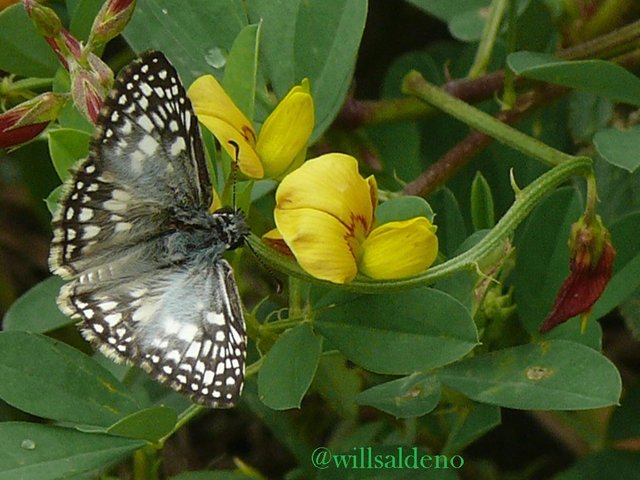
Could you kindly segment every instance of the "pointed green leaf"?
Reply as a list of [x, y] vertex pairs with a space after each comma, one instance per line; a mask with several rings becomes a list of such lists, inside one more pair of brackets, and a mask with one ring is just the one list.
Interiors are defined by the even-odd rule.
[[0, 480], [55, 480], [69, 477], [104, 467], [126, 457], [145, 444], [141, 441], [100, 434], [88, 434], [71, 429], [25, 422], [2, 422], [0, 426]]
[[83, 131], [65, 128], [49, 131], [49, 150], [52, 161], [60, 179], [64, 181], [70, 175], [69, 171], [77, 161], [87, 156], [89, 149], [89, 143], [91, 139], [91, 135]]
[[265, 405], [276, 410], [282, 410], [292, 408], [299, 408], [301, 402], [313, 379], [318, 363], [321, 351], [321, 338], [315, 335], [308, 324], [302, 324], [281, 335], [266, 356], [258, 374], [258, 387], [259, 397]]
[[444, 368], [438, 374], [442, 382], [476, 401], [509, 408], [535, 410], [576, 410], [597, 408], [617, 404], [621, 390], [621, 380], [616, 367], [604, 356], [590, 348], [578, 343], [562, 340], [551, 341], [518, 346], [477, 356]]
[[499, 407], [475, 402], [471, 402], [468, 406], [460, 406], [453, 412], [445, 416], [451, 426], [450, 433], [442, 450], [442, 454], [453, 454], [461, 451], [466, 447], [501, 423], [501, 411]]
[[475, 230], [491, 229], [495, 224], [495, 219], [494, 204], [490, 186], [487, 181], [481, 173], [477, 172], [472, 183], [470, 200], [471, 202], [471, 212], [472, 222]]
[[356, 418], [358, 410], [355, 400], [356, 395], [361, 391], [363, 380], [359, 370], [350, 365], [344, 356], [335, 350], [331, 352], [327, 352], [322, 355], [313, 381], [312, 388], [320, 394], [327, 402], [341, 417], [352, 419]]
[[248, 25], [242, 29], [234, 42], [228, 57], [227, 63], [224, 72], [224, 88], [239, 109], [250, 119], [254, 118], [254, 101], [258, 63], [259, 34], [260, 30], [259, 25]]
[[428, 413], [435, 408], [440, 400], [441, 386], [438, 378], [430, 374], [415, 373], [409, 376], [378, 385], [362, 392], [355, 398], [359, 404], [372, 406], [380, 410], [399, 418], [419, 417]]
[[57, 305], [56, 300], [61, 287], [65, 283], [58, 276], [51, 276], [32, 288], [11, 305], [3, 320], [3, 330], [15, 330], [28, 331], [36, 333], [44, 333], [75, 322], [60, 311]]
[[112, 375], [87, 356], [66, 344], [41, 335], [17, 331], [0, 332], [0, 398], [15, 407], [34, 415], [55, 420], [108, 427], [121, 418], [140, 409], [138, 403]]
[[410, 219], [421, 216], [428, 218], [432, 222], [435, 216], [430, 204], [420, 197], [412, 196], [402, 196], [393, 198], [380, 204], [376, 210], [376, 220], [379, 225], [393, 221], [401, 221]]
[[15, 5], [11, 5], [0, 12], [0, 55], [0, 69], [23, 77], [40, 77], [45, 78], [53, 76], [60, 65], [57, 58], [42, 36], [38, 34], [32, 22], [26, 12], [21, 2]]
[[588, 60], [572, 61], [560, 60], [548, 54], [520, 51], [509, 55], [507, 61], [511, 69], [517, 74], [524, 77], [556, 84], [599, 95], [614, 101], [632, 104], [636, 106], [640, 105], [640, 79], [619, 65], [614, 63], [601, 60]]
[[274, 2], [270, 0], [255, 0], [247, 4], [252, 22], [263, 20], [261, 46], [261, 52], [267, 67], [269, 77], [278, 98], [282, 98], [294, 84], [298, 84], [305, 77], [309, 78], [315, 105], [316, 123], [312, 139], [316, 139], [329, 125], [341, 107], [350, 85], [367, 12], [367, 0], [295, 0], [287, 2]]
[[631, 173], [635, 172], [640, 166], [640, 158], [635, 154], [640, 148], [640, 126], [635, 126], [625, 131], [612, 128], [598, 131], [595, 135], [593, 139], [594, 144], [598, 152], [605, 160], [611, 164], [624, 169]]
[[346, 302], [323, 310], [315, 323], [317, 329], [324, 336], [348, 358], [359, 365], [374, 372], [401, 375], [444, 365], [460, 358], [470, 351], [477, 343], [477, 332], [471, 316], [464, 306], [446, 293], [427, 288], [418, 288], [409, 291], [382, 295], [349, 296]]
[[177, 412], [171, 408], [164, 406], [152, 407], [138, 411], [123, 418], [108, 428], [106, 432], [111, 434], [125, 437], [135, 439], [145, 440], [154, 443], [172, 431], [175, 426], [177, 419]]

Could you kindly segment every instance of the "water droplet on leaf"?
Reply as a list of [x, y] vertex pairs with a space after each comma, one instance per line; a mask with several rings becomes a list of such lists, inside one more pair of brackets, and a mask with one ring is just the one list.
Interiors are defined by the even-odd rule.
[[214, 68], [218, 69], [224, 67], [226, 63], [227, 59], [224, 51], [219, 47], [212, 48], [206, 53], [205, 58], [206, 63]]

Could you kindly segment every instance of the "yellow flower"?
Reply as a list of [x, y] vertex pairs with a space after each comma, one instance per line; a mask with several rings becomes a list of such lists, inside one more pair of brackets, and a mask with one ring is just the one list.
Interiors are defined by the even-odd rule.
[[261, 178], [266, 177], [279, 179], [302, 164], [306, 151], [307, 144], [314, 126], [314, 108], [307, 81], [303, 81], [301, 85], [293, 87], [267, 118], [258, 135], [249, 120], [237, 107], [212, 75], [206, 75], [197, 78], [187, 91], [200, 122], [215, 135], [222, 146], [233, 159], [237, 157], [240, 170], [250, 178]]
[[[438, 246], [435, 228], [425, 217], [417, 217], [407, 220], [387, 223], [374, 228], [377, 188], [374, 177], [362, 178], [358, 172], [357, 160], [350, 156], [336, 153], [332, 153], [310, 160], [284, 178], [276, 193], [276, 207], [274, 215], [278, 232], [304, 270], [315, 277], [337, 283], [345, 283], [351, 281], [359, 271], [372, 278], [379, 279], [392, 279], [416, 275], [431, 265], [436, 258]], [[271, 231], [267, 236], [273, 239], [275, 234]]]

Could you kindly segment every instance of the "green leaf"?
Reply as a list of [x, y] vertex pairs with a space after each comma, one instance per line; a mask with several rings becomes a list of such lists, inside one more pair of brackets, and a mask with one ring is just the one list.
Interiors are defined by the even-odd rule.
[[615, 477], [615, 480], [637, 480], [640, 467], [640, 455], [636, 452], [628, 452], [616, 450], [604, 450], [593, 454], [579, 458], [569, 469], [555, 476], [553, 480], [598, 480]]
[[305, 323], [283, 333], [278, 339], [266, 356], [258, 374], [258, 390], [260, 400], [269, 407], [276, 410], [282, 410], [292, 408], [299, 408], [301, 402], [313, 379], [319, 360], [322, 344], [321, 339], [314, 334], [310, 326]]
[[500, 408], [496, 406], [473, 402], [470, 406], [458, 406], [454, 412], [446, 416], [450, 420], [451, 426], [450, 433], [442, 450], [442, 454], [453, 454], [461, 451], [466, 447], [501, 423], [501, 412]]
[[259, 25], [248, 25], [242, 29], [232, 46], [224, 72], [224, 84], [225, 90], [233, 100], [236, 105], [249, 119], [254, 118], [254, 99], [256, 88], [256, 82], [258, 63], [259, 31], [260, 31]]
[[123, 34], [126, 40], [137, 53], [150, 49], [160, 50], [170, 59], [180, 73], [183, 81], [188, 86], [200, 75], [212, 73], [225, 64], [224, 58], [241, 30], [247, 25], [247, 21], [242, 0], [217, 1], [205, 0], [191, 0], [187, 9], [183, 4], [172, 0], [138, 0], [133, 17]]
[[59, 206], [59, 201], [62, 195], [64, 189], [64, 185], [60, 185], [53, 190], [51, 192], [45, 200], [45, 203], [50, 214], [53, 216], [57, 210]]
[[283, 98], [292, 86], [299, 83], [305, 77], [309, 78], [315, 105], [316, 124], [311, 141], [316, 140], [329, 125], [341, 107], [350, 86], [358, 50], [366, 18], [367, 0], [297, 0], [286, 2], [274, 2], [270, 0], [255, 0], [247, 4], [252, 21], [263, 20], [261, 50], [272, 85], [278, 98]]
[[86, 132], [72, 129], [63, 128], [49, 131], [49, 149], [50, 155], [57, 173], [62, 181], [66, 180], [70, 175], [69, 171], [75, 164], [79, 160], [87, 156], [89, 149], [89, 144], [92, 136]]
[[627, 130], [623, 131], [613, 128], [602, 130], [596, 133], [593, 139], [594, 144], [598, 152], [602, 158], [611, 164], [624, 169], [631, 173], [637, 170], [640, 165], [640, 159], [634, 154], [640, 147], [640, 126], [637, 125]]
[[596, 95], [582, 92], [573, 92], [569, 97], [569, 120], [568, 124], [574, 141], [579, 142], [587, 142], [591, 140], [595, 133], [607, 126], [611, 120], [613, 113], [613, 105], [610, 101]]
[[67, 7], [71, 20], [69, 28], [71, 32], [77, 38], [84, 41], [88, 39], [89, 34], [95, 18], [98, 12], [104, 3], [104, 0], [67, 0]]
[[355, 398], [359, 404], [372, 406], [380, 410], [399, 418], [419, 417], [428, 413], [436, 407], [440, 399], [441, 391], [441, 386], [438, 378], [430, 374], [416, 373], [409, 376], [378, 385], [362, 392]]
[[640, 212], [633, 212], [621, 218], [610, 226], [611, 240], [617, 252], [612, 276], [605, 290], [592, 309], [591, 318], [595, 320], [604, 316], [633, 294], [640, 286], [640, 242], [638, 242], [638, 232], [640, 232]]
[[177, 419], [177, 412], [171, 408], [164, 406], [147, 408], [131, 414], [118, 421], [105, 431], [110, 434], [135, 439], [145, 440], [152, 443], [156, 442], [172, 431], [175, 426]]
[[55, 420], [108, 427], [124, 416], [140, 409], [138, 403], [112, 375], [84, 354], [66, 344], [41, 335], [15, 331], [0, 332], [0, 398], [15, 407], [34, 415]]
[[25, 422], [2, 422], [0, 426], [0, 480], [53, 480], [70, 477], [106, 466], [126, 457], [145, 444], [140, 441], [99, 434], [88, 434], [71, 429]]
[[307, 478], [313, 478], [313, 470], [309, 460], [314, 447], [310, 446], [307, 437], [301, 432], [300, 427], [289, 413], [275, 410], [269, 408], [259, 399], [256, 382], [249, 382], [245, 385], [242, 397], [242, 402], [249, 407], [253, 414], [263, 422], [278, 441], [293, 454], [298, 462], [308, 473]]
[[453, 2], [452, 1], [432, 0], [406, 0], [411, 4], [431, 15], [432, 15], [443, 21], [447, 22], [456, 16], [466, 12], [479, 10], [490, 5], [490, 0], [457, 0]]
[[[519, 316], [526, 330], [534, 336], [539, 336], [538, 328], [551, 309], [559, 288], [569, 272], [569, 260], [568, 241], [571, 225], [582, 215], [582, 201], [577, 191], [572, 188], [564, 188], [557, 191], [546, 199], [532, 212], [516, 242], [518, 257], [513, 276], [514, 294]], [[586, 344], [596, 349], [600, 349], [601, 330], [597, 322], [589, 322], [587, 332], [582, 335], [579, 322], [569, 321], [559, 326], [544, 336], [544, 339], [561, 338]]]
[[60, 311], [57, 305], [56, 300], [61, 287], [64, 283], [58, 276], [51, 276], [32, 288], [11, 305], [3, 320], [3, 329], [7, 331], [12, 330], [28, 331], [38, 333], [44, 333], [75, 322]]
[[355, 397], [361, 389], [362, 385], [362, 378], [358, 369], [348, 365], [346, 358], [337, 351], [325, 353], [321, 355], [319, 364], [313, 381], [312, 388], [320, 394], [327, 402], [341, 417], [345, 418], [354, 419], [359, 411], [355, 401]]
[[494, 204], [490, 186], [487, 181], [481, 173], [477, 172], [472, 183], [471, 190], [471, 216], [473, 225], [475, 230], [491, 229], [495, 224], [495, 219]]
[[430, 203], [435, 211], [439, 213], [435, 218], [435, 223], [438, 227], [437, 233], [441, 249], [451, 258], [467, 237], [467, 233], [463, 217], [457, 199], [449, 189], [445, 187], [434, 194], [430, 199]]
[[376, 210], [376, 218], [377, 224], [382, 224], [394, 221], [400, 221], [407, 220], [421, 216], [428, 218], [432, 222], [435, 215], [429, 204], [425, 200], [420, 197], [414, 196], [403, 196], [393, 198], [380, 204]]
[[560, 60], [550, 55], [523, 51], [509, 54], [507, 61], [511, 69], [517, 74], [524, 77], [556, 84], [582, 91], [602, 96], [611, 100], [638, 106], [640, 105], [640, 79], [622, 67], [614, 63], [601, 60], [592, 60], [570, 61]]
[[509, 408], [532, 410], [577, 410], [598, 408], [617, 404], [621, 390], [621, 380], [616, 367], [604, 356], [590, 348], [578, 343], [562, 340], [551, 341], [518, 346], [473, 357], [442, 369], [439, 373], [440, 381], [476, 401]]
[[464, 42], [475, 42], [480, 40], [486, 21], [486, 14], [483, 12], [484, 8], [477, 8], [460, 13], [452, 17], [448, 23], [449, 31], [453, 37]]
[[382, 295], [349, 296], [350, 301], [322, 310], [315, 324], [317, 330], [354, 363], [374, 372], [401, 375], [444, 365], [464, 356], [477, 344], [477, 331], [470, 315], [463, 305], [445, 293], [427, 288], [418, 288], [409, 291]]
[[0, 46], [0, 69], [24, 77], [39, 77], [44, 78], [53, 77], [59, 66], [58, 59], [44, 39], [37, 32], [21, 3], [7, 7], [0, 12]]

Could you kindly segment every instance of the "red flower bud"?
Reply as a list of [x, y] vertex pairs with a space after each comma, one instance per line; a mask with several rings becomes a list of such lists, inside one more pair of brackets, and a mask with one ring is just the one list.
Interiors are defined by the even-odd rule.
[[561, 286], [551, 311], [540, 327], [540, 333], [545, 333], [562, 323], [579, 314], [588, 314], [594, 304], [602, 294], [611, 277], [616, 252], [610, 241], [609, 234], [606, 228], [602, 225], [600, 217], [596, 216], [594, 223], [587, 226], [582, 218], [573, 225], [569, 243], [571, 256], [570, 263], [570, 274]]
[[0, 148], [6, 148], [18, 145], [26, 142], [34, 138], [44, 130], [51, 121], [57, 118], [61, 108], [67, 100], [67, 96], [48, 92], [40, 95], [11, 109], [4, 113], [0, 114]]

